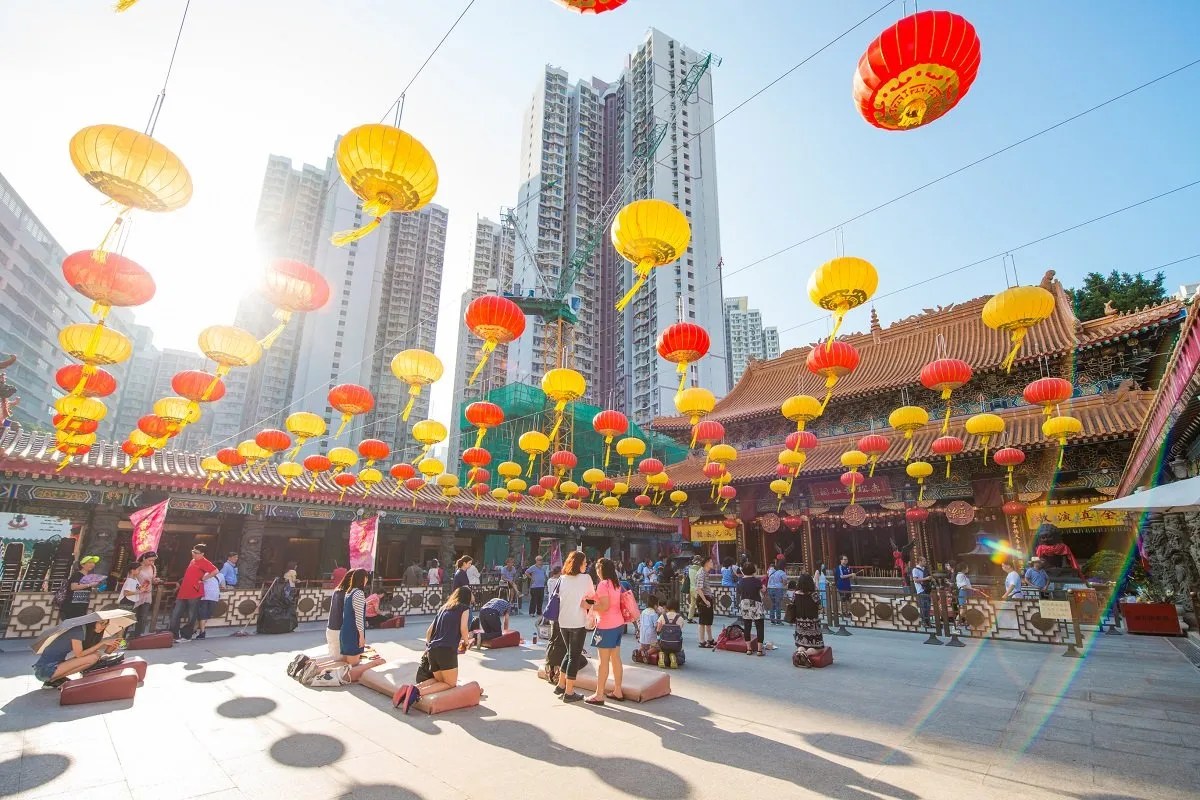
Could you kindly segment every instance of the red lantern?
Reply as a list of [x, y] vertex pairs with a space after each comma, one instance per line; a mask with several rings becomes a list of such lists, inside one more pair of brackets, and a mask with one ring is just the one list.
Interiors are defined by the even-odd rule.
[[959, 437], [950, 435], [939, 437], [932, 442], [931, 448], [934, 453], [945, 457], [946, 465], [946, 477], [950, 478], [951, 463], [952, 457], [962, 452], [964, 448], [964, 441]]
[[186, 370], [178, 373], [172, 378], [171, 385], [176, 394], [194, 402], [217, 402], [225, 396], [226, 388], [222, 380], [214, 374], [198, 370]]
[[496, 404], [485, 401], [477, 401], [468, 405], [464, 412], [467, 421], [478, 429], [474, 446], [479, 448], [488, 429], [496, 427], [503, 423], [505, 418], [503, 410]]
[[472, 384], [479, 374], [497, 345], [513, 341], [523, 333], [526, 326], [526, 321], [523, 311], [512, 301], [499, 295], [485, 295], [470, 302], [466, 310], [464, 319], [467, 328], [484, 342], [481, 348], [482, 357], [468, 380], [468, 385]]
[[291, 437], [285, 432], [275, 429], [265, 429], [256, 435], [255, 442], [258, 446], [274, 454], [288, 449], [291, 445]]
[[776, 469], [777, 477], [788, 479], [795, 477], [795, 476], [791, 467], [785, 464], [777, 464]]
[[860, 438], [857, 444], [857, 449], [867, 454], [870, 458], [870, 464], [869, 477], [873, 477], [874, 470], [880, 456], [886, 453], [890, 445], [890, 440], [885, 436], [878, 434], [870, 434]]
[[246, 462], [246, 458], [239, 453], [236, 448], [223, 448], [217, 452], [216, 457], [222, 463], [232, 468], [243, 466]]
[[536, 484], [533, 486], [529, 487], [528, 492], [529, 496], [535, 499], [540, 500], [546, 497], [549, 490], [541, 484]]
[[334, 483], [342, 489], [338, 499], [344, 499], [346, 493], [350, 488], [354, 486], [357, 481], [357, 475], [347, 472], [341, 472], [333, 477]]
[[492, 459], [491, 453], [485, 449], [478, 447], [473, 447], [465, 449], [461, 456], [461, 460], [470, 467], [483, 467], [489, 464]]
[[353, 416], [368, 413], [374, 408], [375, 401], [371, 392], [365, 387], [353, 384], [341, 384], [332, 388], [327, 396], [330, 407], [342, 413], [342, 422], [333, 438], [340, 436]]
[[1007, 485], [1010, 490], [1013, 488], [1013, 477], [1014, 469], [1025, 461], [1025, 454], [1020, 449], [1012, 447], [1006, 447], [996, 451], [993, 455], [993, 460], [996, 464], [1007, 468]]
[[1072, 397], [1074, 388], [1071, 382], [1060, 378], [1049, 377], [1036, 380], [1027, 385], [1023, 392], [1023, 397], [1027, 403], [1043, 406], [1044, 416], [1049, 417], [1052, 413], [1053, 407], [1067, 401]]
[[329, 471], [332, 467], [332, 462], [325, 455], [315, 454], [305, 458], [302, 463], [303, 467], [312, 474], [312, 478], [309, 488], [311, 494], [315, 489], [315, 484], [320, 474]]
[[568, 471], [572, 470], [578, 465], [578, 458], [572, 451], [561, 450], [553, 453], [550, 458], [550, 463], [553, 468], [557, 469], [560, 477]]
[[571, 498], [564, 501], [563, 506], [572, 512], [578, 510], [581, 506], [581, 500], [575, 498]]
[[1002, 507], [1002, 511], [1006, 516], [1015, 517], [1019, 517], [1024, 515], [1027, 508], [1026, 504], [1017, 500], [1011, 500], [1004, 503]]
[[869, 46], [860, 60], [853, 81], [853, 98], [861, 114], [872, 125], [887, 130], [906, 130], [930, 123], [945, 114], [967, 94], [977, 74], [981, 57], [980, 42], [973, 26], [962, 17], [947, 11], [923, 11], [904, 18], [881, 33]]
[[142, 305], [155, 295], [155, 282], [146, 270], [128, 258], [115, 253], [107, 253], [104, 262], [97, 261], [92, 250], [70, 254], [62, 263], [62, 271], [67, 283], [76, 291], [94, 301], [93, 311], [103, 320], [112, 306], [127, 307]]
[[383, 441], [376, 439], [364, 439], [358, 446], [358, 452], [360, 456], [367, 460], [364, 467], [371, 467], [375, 462], [387, 459], [391, 451], [389, 446]]
[[721, 509], [723, 510], [728, 507], [729, 502], [737, 497], [737, 491], [735, 487], [726, 484], [721, 486], [718, 490], [717, 494], [718, 498], [722, 500]]
[[115, 379], [109, 372], [97, 367], [92, 367], [76, 364], [61, 367], [55, 374], [56, 382], [63, 390], [71, 394], [89, 398], [98, 398], [110, 396], [118, 386]]
[[413, 465], [406, 463], [397, 463], [390, 468], [389, 473], [391, 476], [399, 481], [404, 481], [412, 478], [415, 474], [415, 469]]
[[733, 530], [738, 527], [738, 522], [736, 518], [727, 518], [722, 519], [722, 525], [728, 529]]
[[708, 462], [702, 469], [702, 473], [711, 481], [715, 481], [722, 477], [726, 472], [726, 468], [724, 464], [716, 462]]
[[694, 426], [693, 435], [693, 439], [699, 443], [703, 444], [706, 451], [710, 449], [713, 444], [721, 443], [725, 436], [725, 431], [724, 426], [720, 423], [712, 420], [704, 419], [699, 422]]
[[559, 4], [572, 11], [582, 14], [601, 14], [615, 9], [625, 4], [626, 0], [556, 0]]
[[163, 439], [172, 436], [179, 431], [173, 430], [173, 426], [164, 419], [153, 414], [143, 416], [139, 419], [137, 425], [138, 429], [152, 439]]
[[842, 485], [850, 490], [850, 504], [854, 505], [856, 501], [856, 494], [857, 488], [864, 482], [864, 476], [860, 473], [856, 471], [841, 473], [839, 479]]
[[794, 532], [800, 529], [806, 522], [806, 518], [801, 515], [788, 515], [783, 517], [781, 521], [790, 531]]
[[132, 459], [135, 459], [152, 456], [156, 451], [152, 448], [148, 448], [134, 444], [133, 442], [126, 440], [120, 447], [121, 451]]
[[[404, 486], [411, 492], [415, 494], [425, 487], [426, 483], [422, 478], [413, 476], [404, 481]], [[414, 495], [414, 504], [416, 499]]]
[[680, 375], [680, 383], [677, 391], [682, 391], [686, 382], [688, 364], [698, 360], [708, 353], [710, 346], [710, 340], [707, 331], [698, 324], [687, 322], [680, 322], [667, 326], [659, 335], [656, 346], [659, 354], [662, 358], [677, 365], [677, 371]]
[[627, 432], [629, 425], [627, 417], [620, 412], [613, 410], [603, 410], [593, 417], [593, 427], [596, 432], [603, 437], [606, 445], [604, 466], [607, 470], [610, 461], [611, 445], [614, 437], [623, 435]]
[[553, 490], [557, 488], [560, 479], [554, 475], [544, 475], [539, 478], [537, 485], [547, 490]]
[[586, 487], [578, 487], [575, 493], [575, 497], [580, 500], [584, 499], [588, 496], [589, 492]]
[[656, 458], [645, 458], [638, 463], [638, 472], [643, 476], [655, 475], [664, 471], [665, 467], [662, 461]]
[[274, 316], [279, 324], [260, 341], [261, 346], [268, 349], [284, 330], [293, 313], [304, 313], [322, 308], [329, 301], [330, 289], [324, 277], [315, 269], [301, 262], [287, 259], [277, 259], [270, 264], [265, 273], [261, 291], [268, 301], [277, 308]]
[[943, 433], [947, 432], [951, 410], [950, 400], [953, 391], [959, 388], [971, 379], [973, 372], [969, 364], [959, 359], [943, 358], [931, 362], [923, 367], [920, 373], [920, 381], [924, 386], [932, 391], [940, 392], [941, 399], [947, 402], [942, 429]]
[[481, 467], [475, 467], [467, 471], [468, 486], [478, 483], [482, 483], [487, 484], [490, 480], [490, 471]]
[[928, 510], [918, 507], [914, 507], [906, 510], [905, 514], [907, 522], [914, 523], [918, 523], [926, 521], [929, 516]]
[[820, 442], [812, 432], [805, 430], [801, 430], [790, 433], [786, 438], [785, 443], [786, 447], [794, 451], [802, 451], [816, 448]]
[[490, 488], [485, 480], [481, 480], [471, 485], [468, 490], [475, 495], [477, 499], [482, 497], [490, 493]]
[[616, 482], [610, 478], [605, 478], [598, 481], [593, 484], [593, 490], [602, 494], [606, 494], [611, 492], [614, 490]]
[[99, 422], [95, 420], [84, 419], [76, 417], [69, 417], [63, 414], [55, 414], [52, 418], [52, 424], [55, 429], [67, 433], [80, 435], [94, 433], [98, 428]]
[[834, 340], [823, 345], [811, 347], [806, 362], [809, 372], [825, 378], [826, 393], [821, 407], [823, 411], [830, 399], [832, 391], [838, 380], [853, 371], [859, 364], [860, 356], [857, 350], [848, 343]]

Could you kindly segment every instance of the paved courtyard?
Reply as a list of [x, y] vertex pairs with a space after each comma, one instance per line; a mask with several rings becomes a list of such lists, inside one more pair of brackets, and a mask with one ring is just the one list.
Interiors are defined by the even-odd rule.
[[[294, 652], [323, 642], [323, 631], [314, 626], [288, 635], [214, 638], [145, 654], [152, 668], [133, 702], [63, 708], [28, 672], [33, 659], [24, 642], [2, 641], [0, 659], [0, 796], [26, 798], [362, 798], [440, 800], [447, 798], [693, 798], [770, 797], [897, 798], [1195, 798], [1200, 790], [1200, 672], [1164, 639], [1102, 636], [1085, 661], [1062, 658], [1062, 647], [971, 641], [962, 649], [925, 646], [921, 636], [868, 631], [830, 639], [838, 660], [832, 669], [804, 671], [791, 667], [787, 628], [770, 628], [767, 635], [786, 646], [762, 658], [690, 648], [687, 667], [671, 672], [674, 696], [644, 704], [610, 702], [603, 708], [561, 704], [533, 674], [543, 650], [531, 646], [463, 657], [463, 680], [479, 680], [488, 694], [481, 707], [434, 716], [397, 714], [386, 698], [359, 686], [313, 691], [288, 680], [283, 670]], [[370, 639], [387, 659], [416, 663], [425, 622], [413, 619], [407, 629], [373, 632]]]

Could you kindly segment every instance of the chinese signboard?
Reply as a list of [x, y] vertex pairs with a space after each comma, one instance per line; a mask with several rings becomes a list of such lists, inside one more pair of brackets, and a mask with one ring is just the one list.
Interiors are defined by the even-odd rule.
[[[850, 491], [838, 481], [830, 482], [817, 482], [810, 485], [809, 493], [811, 502], [816, 505], [850, 503]], [[863, 482], [858, 488], [855, 496], [857, 501], [876, 501], [893, 499], [888, 479], [882, 475], [871, 478], [865, 478]]]
[[692, 522], [691, 527], [691, 542], [709, 542], [736, 541], [736, 531], [725, 527], [722, 523], [718, 522]]
[[1072, 621], [1072, 607], [1070, 601], [1052, 600], [1043, 600], [1039, 600], [1039, 614], [1043, 619], [1069, 621]]
[[1126, 525], [1126, 512], [1106, 510], [1092, 510], [1093, 502], [1083, 503], [1041, 504], [1030, 505], [1026, 511], [1027, 521], [1031, 529], [1035, 530], [1041, 524], [1048, 523], [1061, 528], [1112, 527]]
[[71, 523], [69, 519], [55, 517], [15, 513], [0, 513], [0, 541], [40, 541], [56, 537], [68, 537], [71, 533]]

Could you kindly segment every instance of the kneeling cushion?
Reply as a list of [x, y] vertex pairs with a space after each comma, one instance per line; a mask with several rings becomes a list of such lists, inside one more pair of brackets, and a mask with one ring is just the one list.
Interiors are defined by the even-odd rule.
[[139, 681], [138, 674], [133, 668], [123, 668], [116, 672], [88, 676], [68, 681], [60, 690], [60, 705], [72, 705], [134, 698]]
[[482, 641], [482, 648], [492, 649], [519, 646], [521, 635], [519, 631], [515, 630], [509, 630], [494, 638]]
[[802, 654], [798, 650], [793, 656], [793, 664], [798, 667], [806, 667], [821, 668], [829, 666], [833, 663], [833, 651], [831, 647], [827, 646], [813, 654]]
[[750, 641], [742, 639], [732, 640], [720, 641], [715, 645], [715, 649], [745, 654], [750, 648]]
[[127, 650], [133, 650], [152, 649], [169, 648], [173, 646], [174, 639], [173, 634], [169, 631], [161, 631], [148, 634], [129, 640], [127, 644]]
[[359, 681], [360, 684], [391, 698], [398, 687], [406, 683], [413, 683], [416, 672], [416, 665], [410, 663], [400, 664], [392, 663], [370, 669], [364, 672]]
[[116, 673], [126, 668], [133, 669], [137, 673], [139, 682], [144, 682], [148, 665], [144, 659], [134, 656], [131, 657], [127, 656], [118, 664], [108, 667], [88, 671], [85, 675], [85, 677]]
[[[666, 672], [630, 666], [626, 666], [623, 671], [622, 690], [625, 697], [638, 702], [642, 702], [671, 695], [670, 675]], [[595, 692], [597, 678], [595, 667], [589, 664], [578, 673], [576, 680], [576, 688]], [[615, 683], [611, 677], [607, 681], [606, 691], [615, 691]], [[539, 669], [539, 677], [545, 678], [544, 669]]]
[[403, 628], [405, 625], [405, 615], [396, 615], [385, 621], [379, 625], [379, 629], [386, 629]]
[[477, 682], [470, 682], [436, 693], [421, 697], [416, 704], [416, 708], [428, 714], [435, 714], [457, 709], [478, 706], [483, 692]]

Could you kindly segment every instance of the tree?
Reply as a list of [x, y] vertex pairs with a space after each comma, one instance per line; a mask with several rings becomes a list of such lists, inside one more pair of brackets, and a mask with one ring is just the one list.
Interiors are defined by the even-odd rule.
[[1086, 275], [1081, 288], [1068, 290], [1076, 317], [1082, 320], [1090, 320], [1104, 316], [1106, 302], [1118, 311], [1127, 312], [1149, 305], [1161, 304], [1166, 298], [1163, 273], [1158, 271], [1152, 280], [1147, 280], [1142, 274], [1134, 275], [1113, 270], [1107, 277], [1094, 271]]

